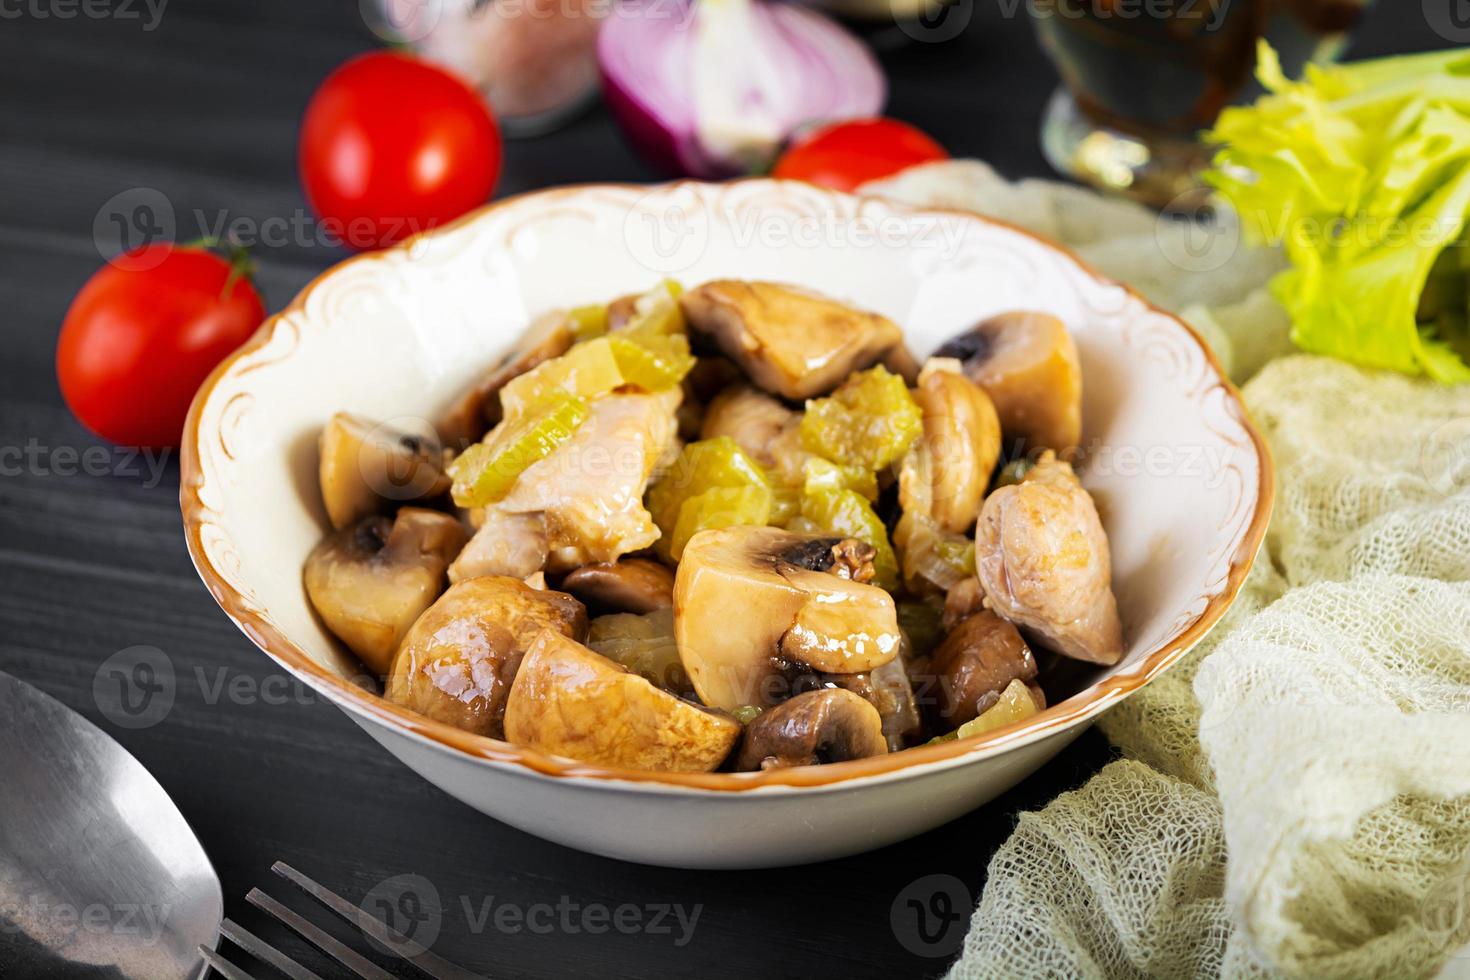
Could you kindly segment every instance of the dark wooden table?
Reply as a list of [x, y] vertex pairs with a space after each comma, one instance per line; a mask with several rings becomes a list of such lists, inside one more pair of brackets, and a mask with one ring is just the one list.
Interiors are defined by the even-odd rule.
[[[306, 216], [293, 163], [297, 121], [312, 90], [336, 63], [374, 44], [353, 3], [312, 0], [172, 0], [156, 23], [143, 2], [103, 4], [108, 16], [88, 17], [70, 0], [7, 3], [0, 22], [0, 403], [0, 667], [40, 687], [109, 730], [159, 778], [194, 827], [223, 879], [227, 913], [326, 971], [325, 963], [242, 901], [250, 887], [272, 885], [271, 862], [283, 859], [356, 900], [393, 876], [415, 873], [431, 882], [444, 907], [436, 951], [490, 976], [703, 976], [918, 975], [939, 973], [963, 923], [928, 947], [889, 912], [899, 892], [924, 875], [954, 874], [978, 897], [989, 857], [1010, 832], [1017, 814], [1088, 778], [1111, 754], [1104, 739], [1090, 732], [1030, 780], [992, 805], [914, 840], [850, 859], [797, 869], [719, 874], [641, 867], [581, 854], [510, 829], [456, 802], [397, 764], [338, 711], [291, 683], [227, 621], [195, 577], [180, 534], [175, 461], [150, 471], [148, 461], [105, 450], [67, 414], [53, 376], [56, 329], [73, 294], [100, 263], [93, 225], [115, 194], [152, 187], [173, 204], [179, 240], [205, 235], [222, 218], [254, 224], [273, 216]], [[1013, 175], [1047, 173], [1036, 144], [1037, 119], [1054, 77], [1033, 41], [1021, 5], [963, 0], [971, 21], [951, 42], [891, 48], [883, 56], [892, 81], [891, 113], [923, 125], [957, 154], [985, 157]], [[500, 194], [566, 182], [650, 179], [599, 109], [552, 136], [509, 144]], [[136, 730], [114, 724], [92, 693], [99, 666], [117, 651], [141, 645], [164, 651], [178, 680], [176, 702], [162, 723]], [[590, 935], [576, 913], [550, 915], [550, 931], [497, 929], [495, 909], [615, 907], [624, 904], [700, 907], [693, 932]], [[333, 246], [287, 239], [255, 248], [260, 283], [272, 308], [280, 308], [312, 276], [345, 256]], [[1416, 1], [1380, 0], [1363, 30], [1358, 54], [1445, 47]]]

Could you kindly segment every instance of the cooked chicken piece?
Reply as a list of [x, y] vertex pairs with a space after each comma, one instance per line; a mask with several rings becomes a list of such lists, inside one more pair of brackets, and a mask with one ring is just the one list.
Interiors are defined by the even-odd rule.
[[1047, 451], [1019, 484], [999, 488], [985, 501], [976, 530], [976, 567], [988, 607], [1018, 626], [1041, 645], [1073, 658], [1103, 664], [1116, 664], [1123, 652], [1121, 626], [1112, 587], [1109, 545], [1094, 503], [1068, 464]]
[[868, 368], [903, 340], [900, 327], [881, 315], [863, 312], [812, 292], [772, 283], [716, 280], [684, 293], [679, 299], [692, 337], [706, 339], [739, 365], [758, 386], [787, 399], [799, 400], [825, 394], [844, 381], [852, 371]]
[[484, 525], [467, 550], [474, 554], [526, 557], [535, 553], [534, 521], [518, 521], [519, 544], [504, 550], [494, 543], [495, 530], [507, 516], [539, 517], [547, 549], [546, 570], [552, 574], [596, 562], [615, 562], [620, 556], [651, 546], [660, 534], [642, 503], [649, 477], [676, 442], [675, 413], [682, 395], [678, 388], [654, 394], [614, 394], [592, 401], [589, 416], [568, 441], [521, 473], [507, 496], [485, 510]]
[[798, 418], [797, 414], [773, 397], [748, 385], [735, 385], [724, 390], [711, 401], [707, 407], [700, 434], [700, 439], [710, 439], [722, 436], [730, 436], [741, 449], [765, 466], [770, 467], [775, 463], [772, 445]]
[[544, 520], [541, 514], [513, 514], [490, 509], [480, 512], [478, 530], [450, 567], [448, 572], [450, 581], [456, 583], [466, 579], [489, 575], [496, 575], [524, 579], [542, 570], [548, 560], [549, 546]]
[[806, 478], [804, 464], [813, 455], [802, 447], [800, 435], [801, 414], [788, 408], [776, 398], [748, 385], [737, 385], [727, 389], [709, 403], [700, 439], [730, 436], [742, 450], [773, 471], [777, 483], [786, 486], [800, 486]]

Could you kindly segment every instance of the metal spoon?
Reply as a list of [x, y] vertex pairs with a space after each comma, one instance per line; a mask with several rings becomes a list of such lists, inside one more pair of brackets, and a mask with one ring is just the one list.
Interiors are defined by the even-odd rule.
[[215, 946], [223, 908], [220, 883], [205, 853], [170, 797], [144, 767], [106, 733], [57, 701], [7, 674], [0, 673], [0, 962], [4, 976], [167, 980], [202, 976], [199, 945]]

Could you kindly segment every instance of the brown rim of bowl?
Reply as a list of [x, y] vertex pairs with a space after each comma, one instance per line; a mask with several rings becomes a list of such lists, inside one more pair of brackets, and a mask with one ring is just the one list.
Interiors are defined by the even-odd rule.
[[[392, 249], [407, 250], [420, 238], [445, 233], [515, 201], [534, 196], [563, 197], [601, 188], [641, 191], [709, 183], [698, 181], [676, 181], [659, 185], [589, 183], [528, 192], [488, 204], [445, 225], [420, 233], [386, 250], [351, 256], [319, 274], [281, 311], [266, 319], [253, 336], [215, 368], [195, 395], [185, 424], [180, 463], [180, 500], [187, 547], [199, 576], [229, 618], [259, 647], [293, 673], [322, 686], [332, 699], [404, 734], [414, 735], [477, 759], [518, 765], [543, 776], [586, 778], [691, 789], [741, 792], [767, 787], [827, 787], [853, 780], [881, 776], [970, 755], [989, 757], [1077, 725], [1146, 684], [1179, 659], [1215, 625], [1238, 594], [1265, 535], [1275, 496], [1274, 464], [1264, 440], [1233, 385], [1208, 345], [1186, 321], [1154, 306], [1132, 288], [1103, 275], [1065, 247], [1008, 222], [960, 209], [917, 207], [877, 198], [898, 211], [953, 215], [1009, 229], [1058, 252], [1102, 284], [1120, 287], [1150, 310], [1173, 320], [1198, 344], [1218, 382], [1234, 404], [1258, 454], [1259, 478], [1255, 511], [1232, 560], [1224, 589], [1210, 600], [1199, 616], [1175, 638], [1144, 654], [1128, 676], [1106, 678], [1025, 721], [966, 739], [915, 747], [897, 753], [832, 764], [752, 773], [652, 772], [601, 767], [556, 757], [438, 723], [385, 700], [321, 666], [252, 608], [211, 564], [201, 541], [206, 510], [200, 498], [201, 476], [196, 448], [201, 408], [234, 361], [266, 344], [283, 316], [301, 311], [309, 294], [325, 279], [353, 262], [376, 258]], [[763, 181], [821, 191], [835, 197], [854, 197], [797, 181], [747, 177], [735, 182]]]

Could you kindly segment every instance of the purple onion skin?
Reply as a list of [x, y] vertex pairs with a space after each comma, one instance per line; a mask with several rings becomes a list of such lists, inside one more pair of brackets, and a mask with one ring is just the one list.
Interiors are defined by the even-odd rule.
[[669, 177], [683, 176], [685, 169], [671, 133], [648, 113], [636, 99], [632, 97], [599, 65], [605, 102], [616, 121], [639, 157], [662, 176]]
[[746, 175], [746, 171], [711, 158], [692, 145], [684, 146], [665, 125], [649, 113], [637, 98], [629, 94], [621, 84], [599, 65], [605, 103], [637, 156], [653, 169], [659, 176], [668, 178], [689, 177], [701, 179], [717, 180]]

